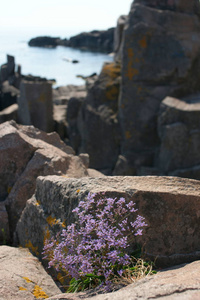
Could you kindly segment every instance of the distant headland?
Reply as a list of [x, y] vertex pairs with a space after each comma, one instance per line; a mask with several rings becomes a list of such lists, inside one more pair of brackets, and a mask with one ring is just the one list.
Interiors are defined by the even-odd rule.
[[114, 35], [114, 28], [110, 28], [107, 30], [94, 30], [90, 32], [83, 32], [68, 39], [62, 39], [59, 37], [41, 36], [33, 38], [28, 42], [28, 45], [34, 47], [39, 47], [54, 48], [58, 46], [63, 46], [81, 49], [83, 50], [96, 51], [106, 53], [110, 53], [113, 51]]

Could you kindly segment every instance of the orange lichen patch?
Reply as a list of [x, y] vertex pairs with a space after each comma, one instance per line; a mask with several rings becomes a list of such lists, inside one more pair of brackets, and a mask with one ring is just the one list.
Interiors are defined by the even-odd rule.
[[20, 285], [19, 290], [23, 291], [27, 291], [27, 289], [23, 287], [21, 287]]
[[113, 63], [105, 64], [102, 69], [102, 73], [103, 73], [109, 76], [112, 80], [118, 77], [119, 76], [120, 76], [121, 69], [120, 65], [115, 63], [114, 61]]
[[60, 175], [62, 176], [60, 177], [69, 178], [69, 176], [65, 175]]
[[41, 202], [40, 201], [36, 201], [36, 206], [40, 206]]
[[128, 66], [128, 70], [127, 75], [130, 80], [132, 80], [135, 75], [138, 75], [139, 71], [137, 69], [133, 68], [129, 65]]
[[36, 299], [44, 299], [49, 298], [47, 294], [43, 291], [41, 287], [37, 285], [35, 285], [34, 289], [32, 294], [33, 294]]
[[55, 218], [53, 218], [50, 214], [50, 216], [46, 218], [47, 223], [51, 226], [52, 226], [59, 223], [59, 221]]
[[140, 40], [138, 41], [140, 42], [138, 42], [141, 48], [147, 48], [147, 37], [145, 36]]
[[107, 88], [106, 94], [106, 98], [109, 100], [115, 100], [118, 96], [119, 92], [119, 88], [115, 87], [117, 86], [112, 85], [108, 90]]
[[138, 75], [139, 72], [138, 69], [137, 69], [133, 67], [134, 63], [137, 58], [134, 58], [134, 53], [132, 48], [128, 48], [128, 59], [129, 57], [128, 66], [127, 72], [126, 76], [130, 79], [128, 80], [132, 80], [135, 75]]
[[65, 222], [64, 220], [61, 224], [61, 225], [64, 229], [66, 226]]
[[79, 193], [80, 191], [80, 189], [79, 189], [75, 192]]
[[133, 58], [134, 57], [134, 53], [132, 48], [128, 48], [128, 56], [129, 58]]
[[135, 63], [139, 63], [140, 61], [138, 57], [135, 57], [134, 60]]
[[31, 252], [37, 255], [39, 255], [38, 248], [39, 247], [34, 247], [31, 241], [28, 241], [25, 245], [26, 248], [30, 248], [28, 249], [32, 251]]
[[131, 133], [128, 131], [125, 132], [126, 139], [130, 139], [131, 137]]
[[27, 277], [21, 277], [28, 283], [33, 282]]

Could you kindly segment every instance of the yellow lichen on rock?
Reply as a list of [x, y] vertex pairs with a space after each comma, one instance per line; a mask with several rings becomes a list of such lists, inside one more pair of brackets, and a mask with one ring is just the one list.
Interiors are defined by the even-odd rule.
[[27, 277], [21, 277], [28, 283], [33, 282]]
[[59, 223], [59, 221], [55, 218], [50, 215], [50, 216], [46, 218], [47, 223], [51, 226], [52, 226]]
[[104, 65], [102, 69], [102, 73], [107, 75], [113, 80], [119, 76], [120, 76], [121, 69], [120, 65], [114, 62], [112, 63], [108, 63]]
[[106, 98], [109, 100], [115, 100], [119, 93], [119, 88], [115, 87], [117, 86], [111, 85], [111, 87], [106, 90]]
[[33, 292], [34, 297], [37, 299], [44, 299], [49, 298], [47, 294], [43, 291], [41, 287], [37, 285], [35, 285]]
[[143, 38], [139, 40], [139, 44], [141, 48], [147, 48], [147, 38], [145, 35]]
[[134, 58], [134, 53], [132, 48], [128, 48], [128, 59], [129, 57], [128, 66], [127, 72], [126, 76], [130, 79], [128, 80], [132, 80], [135, 75], [138, 75], [139, 72], [138, 69], [137, 69], [133, 67], [134, 65], [135, 60], [139, 61], [138, 58]]
[[19, 290], [23, 291], [27, 291], [27, 288], [21, 287], [20, 285]]

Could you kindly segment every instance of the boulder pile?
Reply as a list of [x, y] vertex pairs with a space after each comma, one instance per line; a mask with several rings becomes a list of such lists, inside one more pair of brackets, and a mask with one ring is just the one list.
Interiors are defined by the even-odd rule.
[[67, 146], [60, 140], [59, 136], [55, 133], [48, 134], [37, 129], [32, 126], [23, 126], [18, 125], [13, 121], [0, 124], [0, 202], [1, 206], [0, 211], [2, 218], [0, 219], [1, 227], [5, 230], [0, 232], [0, 241], [4, 240], [9, 241], [12, 237], [18, 220], [26, 204], [26, 201], [31, 197], [35, 190], [36, 178], [40, 175], [62, 175], [76, 177], [88, 176], [87, 168], [84, 164], [85, 160], [80, 157], [74, 155], [74, 151], [71, 147]]

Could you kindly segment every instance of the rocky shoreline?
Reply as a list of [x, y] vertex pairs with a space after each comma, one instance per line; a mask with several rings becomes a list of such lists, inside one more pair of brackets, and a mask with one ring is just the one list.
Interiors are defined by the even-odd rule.
[[[85, 85], [52, 88], [52, 82], [42, 78], [22, 76], [21, 67], [15, 65], [14, 57], [8, 55], [6, 64], [2, 65], [0, 71], [0, 242], [0, 296], [1, 300], [22, 299], [103, 299], [179, 299], [194, 300], [200, 298], [200, 232], [200, 98], [199, 74], [200, 54], [200, 4], [198, 0], [163, 1], [147, 0], [134, 0], [128, 17], [121, 16], [114, 31], [114, 61], [103, 65], [101, 73], [85, 79]], [[161, 268], [157, 274], [135, 282], [113, 293], [95, 295], [96, 291], [72, 294], [65, 294], [63, 288], [68, 282], [54, 268], [48, 269], [40, 263], [45, 240], [74, 221], [72, 211], [80, 201], [86, 199], [89, 192], [102, 194], [108, 197], [124, 197], [129, 201], [133, 201], [148, 224], [143, 235], [137, 238], [146, 257], [154, 261], [157, 267]], [[52, 43], [57, 43], [57, 37]], [[51, 278], [45, 269], [51, 274]]]

